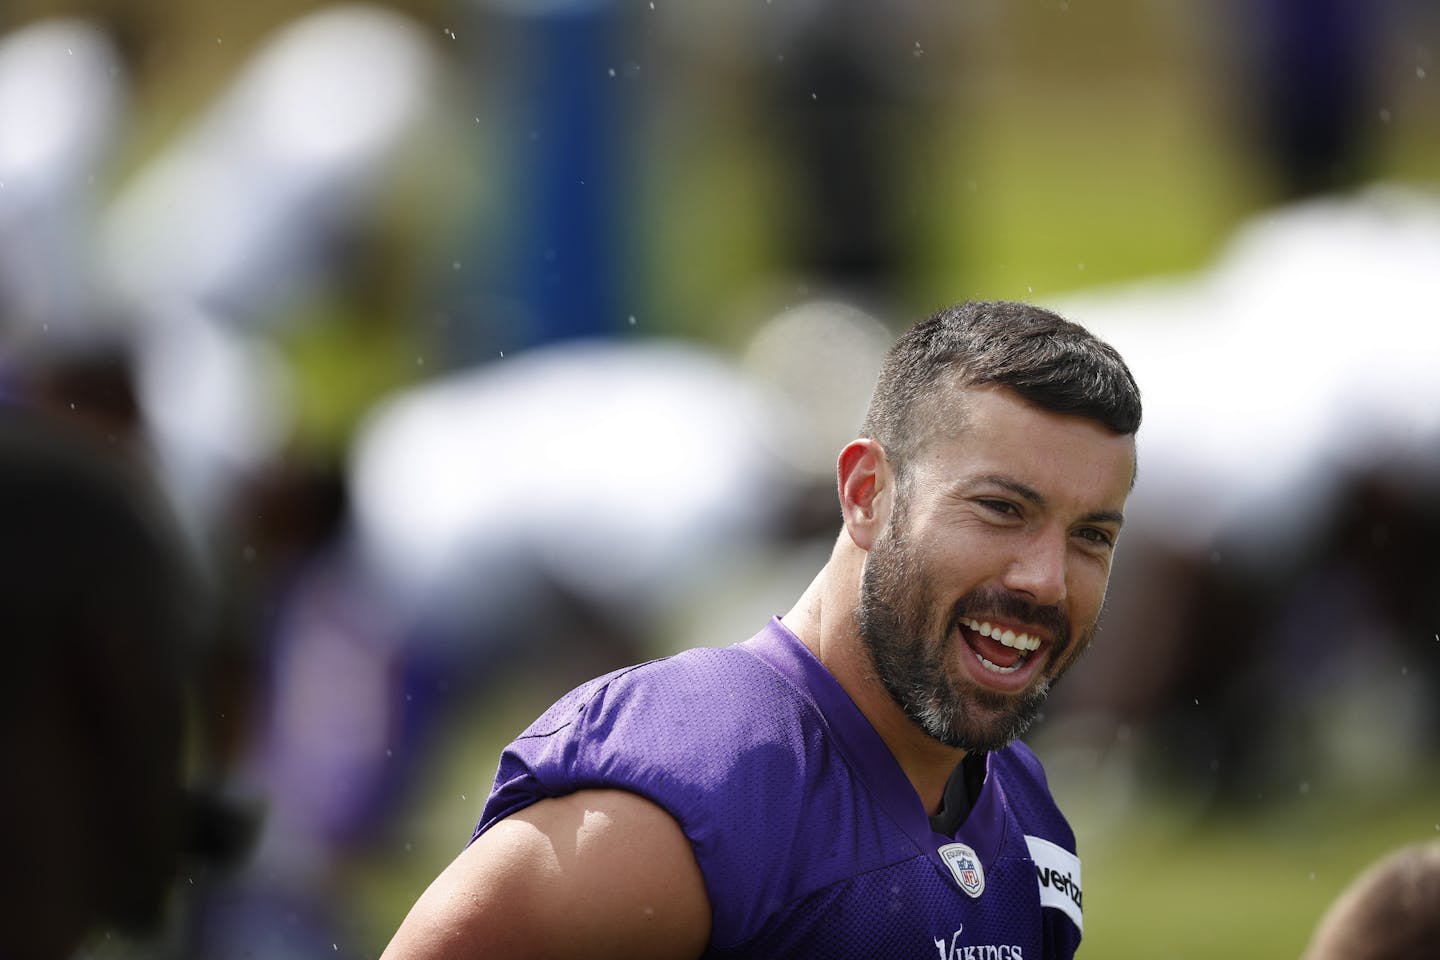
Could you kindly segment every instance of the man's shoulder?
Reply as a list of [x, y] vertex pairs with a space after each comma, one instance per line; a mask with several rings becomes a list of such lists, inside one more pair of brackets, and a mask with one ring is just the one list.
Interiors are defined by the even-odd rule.
[[[612, 789], [636, 793], [668, 811], [698, 845], [717, 850], [753, 817], [758, 802], [783, 802], [785, 810], [799, 807], [780, 798], [799, 794], [816, 767], [831, 769], [816, 756], [826, 749], [822, 720], [807, 696], [749, 650], [737, 647], [699, 648], [611, 673], [588, 682], [561, 699], [506, 748], [476, 834], [533, 802], [583, 790]], [[761, 847], [775, 848], [770, 838]]]
[[1022, 742], [1015, 741], [1004, 748], [991, 754], [992, 769], [996, 774], [1009, 811], [1019, 823], [1027, 837], [1040, 837], [1073, 852], [1076, 848], [1073, 831], [1052, 793], [1041, 762], [1032, 749]]
[[789, 714], [797, 706], [786, 685], [768, 665], [738, 645], [723, 648], [696, 648], [624, 668], [589, 680], [564, 695], [536, 719], [516, 740], [552, 736], [565, 730], [591, 737], [609, 737], [621, 729], [675, 721], [680, 733], [688, 731], [700, 735], [754, 715], [754, 710], [779, 707]]
[[723, 648], [698, 648], [610, 673], [581, 685], [548, 709], [505, 749], [496, 781], [496, 796], [521, 791], [531, 799], [591, 788], [629, 789], [669, 807], [699, 801], [723, 785], [725, 795], [745, 794], [746, 786], [760, 779], [776, 784], [801, 779], [823, 737], [816, 736], [823, 723], [811, 697], [742, 645]]
[[1022, 741], [1014, 740], [1003, 748], [991, 753], [992, 762], [1002, 770], [1007, 778], [1013, 781], [1022, 781], [1030, 786], [1042, 788], [1048, 794], [1048, 782], [1041, 761], [1032, 749]]

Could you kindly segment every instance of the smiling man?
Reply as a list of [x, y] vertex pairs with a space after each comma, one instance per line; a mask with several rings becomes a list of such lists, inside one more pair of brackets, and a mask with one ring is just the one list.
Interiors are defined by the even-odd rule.
[[1052, 313], [1021, 303], [962, 304], [920, 323], [900, 338], [886, 359], [860, 437], [839, 452], [837, 476], [843, 527], [830, 559], [793, 608], [745, 642], [723, 650], [700, 649], [603, 676], [566, 695], [507, 748], [472, 842], [421, 897], [389, 947], [389, 958], [530, 957], [819, 957], [1032, 960], [1073, 955], [1082, 931], [1082, 887], [1073, 834], [1051, 798], [1038, 760], [1019, 742], [1054, 684], [1080, 657], [1094, 634], [1133, 477], [1140, 401], [1133, 378], [1113, 349]]

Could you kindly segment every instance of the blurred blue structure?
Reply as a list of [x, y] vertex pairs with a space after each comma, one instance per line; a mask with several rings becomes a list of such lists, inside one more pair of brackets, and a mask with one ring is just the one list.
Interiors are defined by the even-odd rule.
[[638, 157], [634, 130], [636, 61], [625, 53], [628, 37], [618, 3], [582, 1], [528, 4], [501, 2], [472, 4], [466, 12], [472, 35], [459, 38], [474, 55], [465, 66], [479, 114], [476, 120], [494, 164], [492, 189], [501, 197], [494, 221], [474, 225], [472, 267], [455, 275], [451, 298], [459, 302], [459, 328], [451, 331], [450, 351], [457, 363], [480, 362], [539, 343], [620, 333], [635, 310], [634, 205], [632, 179]]

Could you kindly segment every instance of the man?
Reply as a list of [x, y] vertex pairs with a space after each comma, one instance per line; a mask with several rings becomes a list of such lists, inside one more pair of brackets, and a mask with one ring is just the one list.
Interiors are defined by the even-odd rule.
[[843, 528], [829, 561], [793, 608], [738, 647], [692, 651], [598, 678], [561, 699], [507, 749], [472, 843], [423, 895], [392, 942], [386, 957], [924, 957], [1026, 960], [1073, 955], [1082, 931], [1080, 872], [1072, 833], [1052, 801], [1035, 755], [1015, 740], [1037, 715], [1049, 688], [1084, 652], [1097, 621], [1133, 475], [1140, 400], [1133, 379], [1115, 351], [1052, 313], [1018, 303], [974, 303], [943, 311], [903, 335], [886, 358], [860, 438], [840, 451], [837, 468]]

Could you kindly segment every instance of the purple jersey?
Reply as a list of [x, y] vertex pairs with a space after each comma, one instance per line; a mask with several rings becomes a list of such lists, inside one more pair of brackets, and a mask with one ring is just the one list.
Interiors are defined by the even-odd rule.
[[642, 795], [669, 811], [692, 842], [713, 911], [708, 957], [936, 958], [943, 960], [1035, 960], [1073, 956], [1081, 934], [1080, 871], [1072, 832], [1055, 805], [1036, 757], [1019, 742], [988, 755], [983, 789], [954, 837], [935, 833], [918, 797], [884, 742], [826, 668], [777, 618], [752, 639], [727, 649], [697, 649], [594, 679], [562, 698], [506, 749], [475, 835], [537, 800], [592, 788], [618, 788]]

